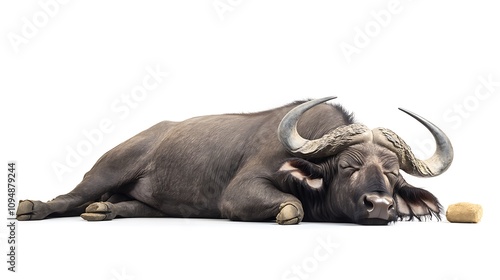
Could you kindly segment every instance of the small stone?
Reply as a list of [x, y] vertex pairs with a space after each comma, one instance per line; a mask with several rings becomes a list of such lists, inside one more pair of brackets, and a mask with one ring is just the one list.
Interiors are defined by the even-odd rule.
[[465, 202], [459, 202], [461, 203], [452, 204], [448, 206], [446, 213], [446, 217], [449, 222], [456, 223], [477, 223], [481, 220], [483, 213], [482, 205]]

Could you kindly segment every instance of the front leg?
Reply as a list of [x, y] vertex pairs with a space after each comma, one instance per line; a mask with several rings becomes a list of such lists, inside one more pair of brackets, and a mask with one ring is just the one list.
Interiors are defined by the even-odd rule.
[[281, 204], [279, 208], [279, 212], [276, 216], [276, 221], [277, 223], [282, 225], [297, 224], [301, 222], [304, 216], [304, 213], [302, 205], [299, 201], [292, 201], [290, 202], [285, 202]]
[[220, 208], [223, 217], [233, 220], [254, 221], [276, 220], [277, 223], [286, 225], [291, 224], [297, 224], [301, 222], [304, 216], [304, 212], [301, 202], [293, 195], [281, 192], [268, 180], [262, 178], [248, 177], [242, 176], [234, 179], [224, 192], [221, 199]]

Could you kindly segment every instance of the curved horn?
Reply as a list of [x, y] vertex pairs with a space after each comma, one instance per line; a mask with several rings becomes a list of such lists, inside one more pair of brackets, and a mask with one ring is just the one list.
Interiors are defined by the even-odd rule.
[[410, 148], [396, 133], [384, 128], [378, 128], [373, 130], [374, 142], [383, 146], [396, 153], [399, 159], [401, 169], [411, 175], [421, 177], [431, 177], [439, 175], [446, 171], [453, 161], [453, 148], [451, 142], [444, 132], [435, 125], [422, 117], [405, 109], [399, 108], [402, 111], [406, 113], [424, 125], [432, 134], [436, 142], [436, 151], [429, 159], [423, 160], [417, 159], [412, 152]]
[[297, 124], [302, 114], [313, 107], [336, 97], [324, 97], [326, 98], [317, 99], [309, 101], [297, 106], [287, 113], [282, 120], [278, 128], [278, 136], [280, 141], [289, 152], [300, 157], [321, 157], [335, 154], [340, 150], [347, 146], [366, 141], [372, 140], [372, 132], [366, 126], [359, 124], [344, 125], [337, 128], [318, 139], [312, 140], [305, 139], [299, 135], [297, 128]]

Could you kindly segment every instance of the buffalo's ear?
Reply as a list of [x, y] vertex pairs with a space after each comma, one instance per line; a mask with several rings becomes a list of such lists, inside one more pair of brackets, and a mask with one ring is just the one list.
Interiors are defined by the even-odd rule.
[[321, 167], [315, 164], [303, 159], [298, 158], [294, 158], [284, 162], [278, 171], [287, 173], [296, 179], [297, 179], [313, 189], [319, 189], [323, 187], [323, 173]]
[[394, 198], [396, 202], [398, 215], [400, 219], [406, 218], [409, 220], [416, 218], [420, 221], [422, 217], [427, 218], [432, 218], [433, 216], [440, 220], [440, 212], [442, 211], [442, 207], [437, 198], [431, 193], [423, 189], [415, 187], [407, 183], [401, 175], [399, 175], [398, 181], [395, 186], [394, 191]]

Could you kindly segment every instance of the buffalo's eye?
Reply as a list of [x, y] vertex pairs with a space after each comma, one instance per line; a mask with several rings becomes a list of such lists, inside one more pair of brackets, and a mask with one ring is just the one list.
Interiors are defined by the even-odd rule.
[[359, 171], [359, 167], [356, 167], [352, 165], [348, 162], [344, 161], [341, 161], [339, 165], [341, 169], [342, 169], [347, 172], [351, 175], [356, 172]]
[[395, 179], [399, 177], [399, 170], [395, 170], [395, 171], [384, 172], [385, 175], [389, 178]]

